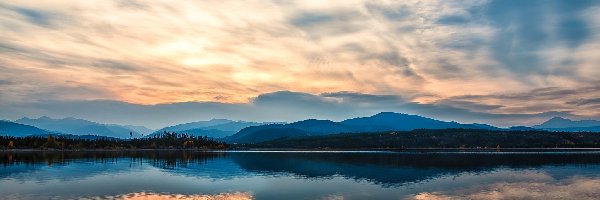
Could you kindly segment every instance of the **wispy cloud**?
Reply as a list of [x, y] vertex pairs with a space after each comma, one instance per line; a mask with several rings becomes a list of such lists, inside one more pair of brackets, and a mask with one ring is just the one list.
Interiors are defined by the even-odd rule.
[[[538, 112], [506, 113], [496, 112], [501, 106], [484, 104], [468, 101], [448, 100], [430, 103], [421, 103], [407, 100], [403, 97], [395, 95], [377, 95], [349, 92], [342, 92], [314, 94], [285, 91], [260, 94], [247, 103], [223, 103], [216, 100], [209, 102], [192, 102], [143, 105], [112, 101], [45, 101], [30, 103], [22, 103], [0, 104], [0, 108], [4, 111], [0, 117], [14, 119], [24, 116], [48, 116], [57, 118], [68, 117], [77, 117], [107, 123], [144, 125], [153, 128], [158, 128], [173, 124], [218, 118], [253, 121], [285, 121], [290, 122], [312, 118], [319, 119], [342, 120], [359, 116], [369, 116], [380, 112], [389, 111], [416, 114], [448, 121], [458, 121], [464, 123], [487, 123], [504, 127], [515, 125], [529, 125], [538, 124], [554, 116], [577, 118], [583, 117], [569, 111], [553, 112], [542, 111]], [[67, 88], [73, 90], [75, 94], [85, 94], [90, 91], [85, 88]]]
[[[586, 117], [599, 117], [600, 113], [589, 103], [565, 103], [598, 99], [598, 49], [600, 45], [600, 7], [597, 1], [552, 0], [548, 1], [477, 0], [461, 1], [255, 1], [137, 1], [131, 0], [99, 1], [21, 1], [7, 0], [0, 5], [0, 80], [10, 80], [9, 84], [0, 84], [0, 97], [3, 104], [26, 103], [36, 104], [45, 101], [106, 100], [148, 105], [190, 101], [252, 104], [269, 93], [285, 90], [309, 94], [320, 98], [357, 101], [362, 98], [381, 103], [380, 108], [389, 108], [389, 102], [414, 102], [414, 110], [446, 106], [491, 116], [513, 114], [551, 113], [555, 111]], [[550, 88], [555, 94], [543, 93]]]

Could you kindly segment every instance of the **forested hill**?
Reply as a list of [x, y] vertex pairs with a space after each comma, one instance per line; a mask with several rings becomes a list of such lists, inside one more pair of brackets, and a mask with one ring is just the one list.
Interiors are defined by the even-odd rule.
[[268, 148], [311, 148], [355, 149], [406, 148], [558, 148], [591, 147], [600, 148], [600, 133], [584, 132], [559, 132], [537, 131], [503, 131], [487, 130], [465, 129], [450, 129], [432, 130], [421, 129], [410, 131], [392, 131], [369, 133], [339, 134], [331, 135], [281, 139], [249, 145], [245, 147]]
[[216, 141], [211, 138], [171, 132], [172, 133], [165, 133], [148, 138], [121, 139], [117, 138], [92, 136], [59, 135], [55, 137], [53, 134], [43, 135], [36, 135], [23, 137], [5, 136], [0, 136], [0, 150], [11, 149], [36, 149], [83, 150], [89, 149], [118, 150], [147, 149], [188, 149], [192, 150], [196, 149], [225, 149], [229, 146], [221, 141]]
[[225, 138], [224, 140], [231, 143], [258, 143], [283, 138], [326, 135], [344, 133], [378, 132], [394, 130], [395, 131], [408, 131], [421, 128], [434, 129], [462, 128], [467, 129], [480, 129], [501, 130], [499, 128], [483, 124], [463, 124], [455, 122], [447, 122], [415, 115], [389, 112], [382, 112], [372, 116], [349, 119], [339, 122], [328, 120], [309, 119], [288, 124], [271, 124], [244, 128], [234, 135]]

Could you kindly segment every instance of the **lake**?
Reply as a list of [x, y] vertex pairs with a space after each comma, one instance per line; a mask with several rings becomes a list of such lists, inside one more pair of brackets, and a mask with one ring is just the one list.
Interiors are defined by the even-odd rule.
[[286, 199], [511, 199], [600, 199], [600, 151], [518, 152], [388, 152], [384, 151], [330, 152], [225, 151], [220, 152], [176, 151], [148, 151], [21, 152], [0, 151], [2, 162], [0, 169], [0, 199]]

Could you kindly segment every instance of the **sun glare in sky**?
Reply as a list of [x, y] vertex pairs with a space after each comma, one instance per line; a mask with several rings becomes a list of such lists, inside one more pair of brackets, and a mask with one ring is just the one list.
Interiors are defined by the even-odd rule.
[[[64, 0], [30, 1], [8, 0], [0, 3], [0, 108], [33, 115], [45, 115], [50, 107], [65, 102], [81, 102], [113, 101], [136, 105], [179, 104], [183, 102], [211, 102], [232, 105], [242, 104], [252, 107], [261, 96], [291, 92], [338, 105], [342, 102], [371, 106], [356, 113], [366, 113], [376, 110], [414, 111], [398, 106], [407, 104], [428, 107], [416, 109], [418, 114], [450, 113], [454, 108], [476, 116], [535, 115], [552, 112], [576, 118], [598, 118], [600, 114], [600, 51], [600, 7], [597, 1], [491, 1], [480, 0], [458, 1], [283, 1], [170, 1], [102, 0], [78, 1]], [[469, 118], [449, 116], [445, 119], [465, 120]], [[5, 113], [5, 118], [23, 117]], [[393, 100], [378, 101], [383, 96]]]

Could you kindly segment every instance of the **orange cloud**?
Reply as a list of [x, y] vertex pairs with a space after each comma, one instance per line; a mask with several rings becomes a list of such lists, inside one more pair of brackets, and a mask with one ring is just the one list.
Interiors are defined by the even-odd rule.
[[[4, 31], [0, 35], [0, 79], [12, 83], [0, 86], [2, 100], [9, 102], [30, 102], [50, 99], [67, 100], [89, 100], [108, 99], [140, 104], [152, 104], [197, 101], [213, 101], [229, 103], [244, 103], [261, 94], [284, 90], [318, 94], [326, 92], [351, 91], [363, 93], [400, 95], [422, 103], [434, 102], [458, 96], [518, 93], [545, 87], [579, 88], [597, 84], [600, 72], [595, 65], [598, 61], [596, 49], [600, 43], [596, 34], [592, 34], [587, 42], [575, 48], [559, 42], [550, 43], [543, 49], [525, 53], [510, 49], [505, 57], [512, 59], [524, 54], [541, 57], [539, 66], [529, 66], [531, 70], [511, 67], [498, 60], [493, 48], [499, 33], [510, 31], [510, 27], [498, 27], [485, 18], [469, 12], [488, 4], [478, 0], [459, 2], [435, 1], [326, 1], [295, 1], [284, 3], [268, 1], [151, 1], [107, 1], [101, 0], [83, 1], [28, 1], [8, 0], [0, 4], [0, 25]], [[508, 101], [500, 99], [481, 99], [479, 103], [504, 105], [497, 113], [509, 113], [521, 110], [523, 101]], [[592, 7], [577, 14], [596, 25], [600, 19]], [[461, 25], [443, 24], [441, 19], [460, 19]], [[563, 64], [570, 59], [575, 66], [573, 70]], [[569, 108], [587, 115], [597, 114]], [[548, 111], [531, 109], [527, 112], [539, 112]], [[505, 42], [518, 44], [518, 39]]]
[[238, 193], [222, 193], [214, 195], [194, 195], [172, 194], [162, 194], [141, 192], [139, 193], [133, 193], [121, 195], [114, 197], [115, 199], [130, 200], [143, 200], [147, 199], [160, 200], [249, 200], [253, 199], [252, 195], [248, 193], [236, 192]]

